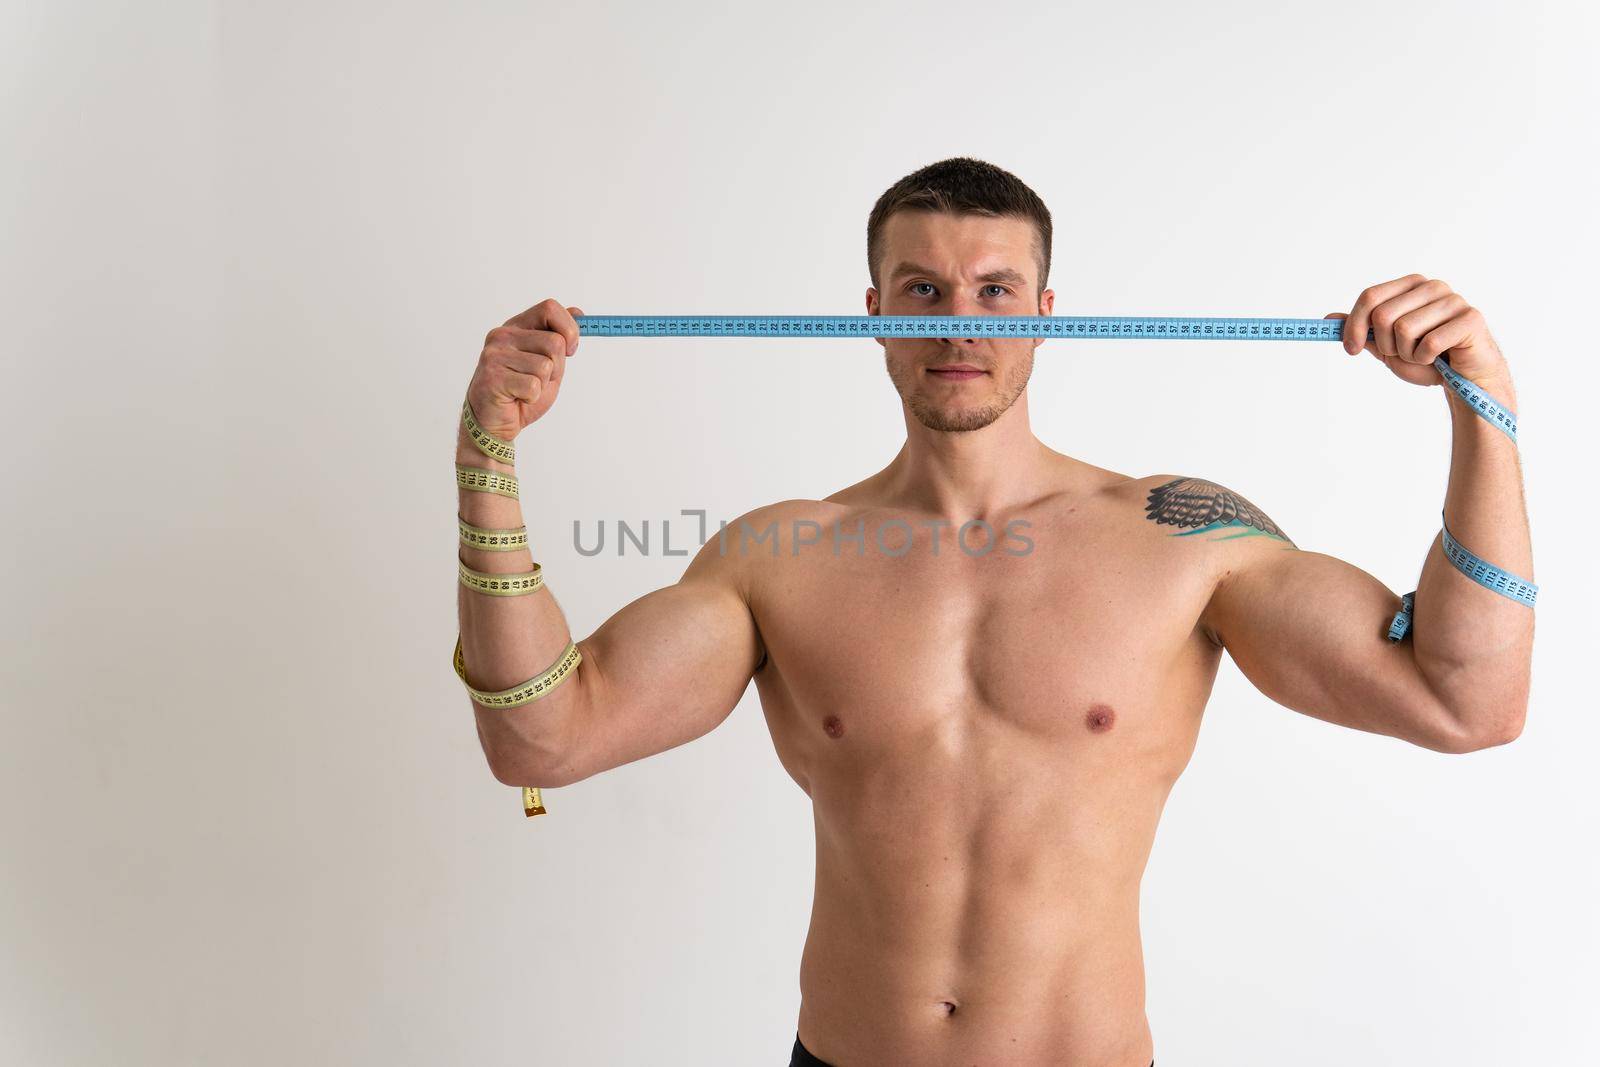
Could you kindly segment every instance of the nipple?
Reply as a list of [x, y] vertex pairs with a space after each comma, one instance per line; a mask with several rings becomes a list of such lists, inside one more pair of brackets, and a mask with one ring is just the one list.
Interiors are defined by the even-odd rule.
[[837, 715], [830, 715], [824, 721], [823, 726], [825, 733], [831, 738], [837, 739], [843, 736], [845, 729], [843, 722]]
[[1101, 733], [1109, 732], [1114, 726], [1116, 715], [1111, 706], [1101, 703], [1097, 703], [1090, 708], [1085, 718], [1085, 723], [1090, 732]]

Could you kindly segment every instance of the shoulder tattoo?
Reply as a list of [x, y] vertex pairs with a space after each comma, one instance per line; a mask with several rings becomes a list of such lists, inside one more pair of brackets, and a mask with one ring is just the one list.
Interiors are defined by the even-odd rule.
[[1297, 546], [1265, 513], [1238, 494], [1214, 482], [1196, 478], [1177, 478], [1149, 490], [1146, 517], [1158, 524], [1170, 524], [1180, 528], [1173, 536], [1186, 536], [1233, 528], [1238, 530], [1210, 540], [1222, 540], [1252, 536], [1268, 536]]

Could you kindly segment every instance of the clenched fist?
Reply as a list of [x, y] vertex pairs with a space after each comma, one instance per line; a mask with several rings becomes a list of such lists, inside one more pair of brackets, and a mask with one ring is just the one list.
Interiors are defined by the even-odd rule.
[[567, 359], [575, 352], [580, 338], [576, 317], [584, 314], [579, 307], [566, 307], [549, 298], [489, 331], [466, 396], [482, 429], [505, 441], [512, 441], [522, 429], [542, 416], [555, 402]]

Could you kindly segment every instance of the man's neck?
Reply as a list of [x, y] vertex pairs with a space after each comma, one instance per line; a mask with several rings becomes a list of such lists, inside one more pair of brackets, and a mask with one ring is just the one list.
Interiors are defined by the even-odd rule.
[[981, 429], [963, 432], [932, 431], [906, 411], [907, 441], [892, 462], [875, 477], [884, 499], [896, 506], [932, 513], [957, 523], [975, 519], [988, 519], [1036, 499], [1058, 480], [1062, 463], [1077, 463], [1046, 447], [1030, 430], [1025, 392], [1001, 417]]

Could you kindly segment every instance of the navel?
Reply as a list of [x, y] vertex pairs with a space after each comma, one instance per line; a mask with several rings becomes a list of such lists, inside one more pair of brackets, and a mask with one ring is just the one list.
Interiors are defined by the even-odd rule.
[[1091, 706], [1085, 717], [1085, 723], [1090, 732], [1103, 733], [1108, 732], [1114, 727], [1116, 716], [1114, 709], [1106, 704], [1098, 703]]
[[845, 729], [843, 722], [837, 715], [830, 715], [824, 721], [823, 726], [825, 733], [831, 738], [837, 739], [843, 736]]

